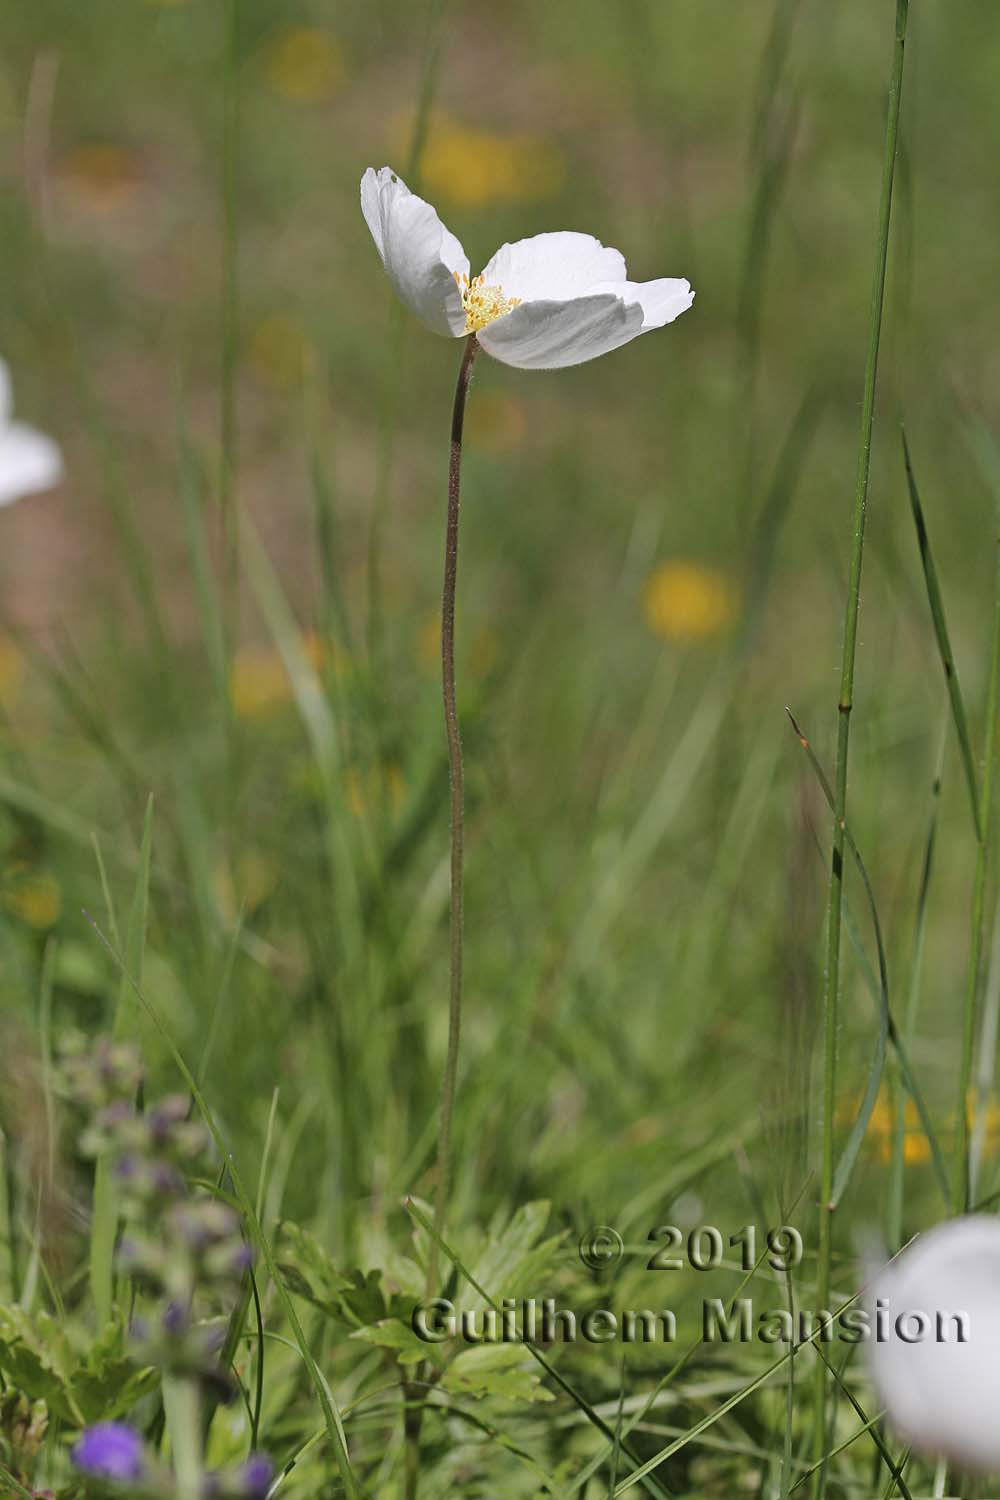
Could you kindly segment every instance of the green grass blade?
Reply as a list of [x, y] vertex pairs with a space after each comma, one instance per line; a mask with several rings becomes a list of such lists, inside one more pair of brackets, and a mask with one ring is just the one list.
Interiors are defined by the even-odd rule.
[[837, 1369], [824, 1353], [821, 1346], [817, 1344], [817, 1354], [827, 1365], [835, 1381], [864, 1426], [862, 1430], [869, 1431], [873, 1442], [883, 1462], [888, 1470], [891, 1479], [899, 1489], [904, 1500], [914, 1500], [903, 1479], [902, 1466], [893, 1459], [877, 1426], [881, 1413], [877, 1414], [874, 1418], [869, 1418], [865, 1410], [843, 1378], [842, 1371]]
[[198, 462], [189, 440], [182, 406], [178, 400], [178, 427], [179, 477], [187, 548], [194, 579], [202, 640], [220, 705], [227, 715], [229, 710], [227, 655], [224, 614], [211, 564], [207, 534], [202, 476]]
[[965, 706], [947, 625], [943, 599], [926, 524], [905, 429], [901, 429], [902, 446], [911, 507], [938, 650], [945, 676], [953, 720], [959, 744], [975, 829], [978, 836], [981, 826], [981, 813], [978, 786]]
[[[117, 1199], [110, 1160], [102, 1155], [95, 1164], [89, 1258], [89, 1275], [97, 1329], [103, 1329], [112, 1318], [114, 1298], [114, 1254], [118, 1220]], [[153, 818], [153, 800], [151, 796], [148, 802], [140, 852], [139, 868], [126, 932], [126, 949], [129, 965], [141, 979], [146, 932]], [[124, 977], [120, 980], [118, 999], [112, 1027], [112, 1035], [118, 1040], [127, 1034], [129, 1009], [127, 986]]]
[[[389, 316], [389, 330], [383, 354], [383, 371], [381, 383], [376, 477], [368, 539], [367, 556], [368, 611], [367, 630], [368, 647], [373, 663], [378, 663], [381, 657], [384, 631], [381, 564], [382, 542], [388, 508], [401, 386], [403, 342], [406, 328], [404, 312], [397, 299], [393, 299]], [[447, 0], [430, 0], [420, 86], [405, 163], [404, 177], [411, 191], [420, 192], [420, 165], [428, 134], [446, 34], [442, 23]]]
[[327, 634], [341, 641], [349, 653], [352, 649], [352, 629], [338, 569], [339, 527], [332, 485], [318, 446], [314, 443], [311, 450], [310, 469], [314, 507], [318, 554], [323, 586], [323, 601]]
[[[862, 879], [869, 907], [876, 944], [879, 974], [878, 991], [878, 1028], [868, 1080], [860, 1109], [834, 1171], [830, 1199], [831, 1209], [838, 1205], [845, 1190], [865, 1137], [881, 1084], [885, 1063], [890, 1022], [888, 965], [881, 924], [873, 889], [860, 853], [845, 824], [844, 833]], [[834, 805], [834, 793], [809, 741], [789, 711], [790, 720], [831, 809]]]
[[302, 645], [301, 633], [273, 567], [248, 519], [244, 518], [241, 527], [243, 542], [243, 563], [254, 595], [288, 674], [297, 707], [312, 748], [317, 765], [325, 781], [333, 782], [339, 763], [339, 752], [336, 728], [321, 682]]
[[222, 195], [223, 229], [221, 256], [222, 305], [221, 310], [219, 502], [225, 543], [224, 578], [224, 619], [229, 648], [233, 648], [239, 636], [240, 515], [235, 490], [238, 449], [236, 382], [239, 348], [240, 291], [239, 284], [239, 188], [241, 132], [241, 0], [224, 0], [224, 28], [222, 70]]
[[[143, 830], [135, 888], [125, 935], [125, 958], [130, 973], [134, 973], [141, 984], [142, 978], [148, 915], [154, 803], [151, 795], [148, 800]], [[114, 1037], [120, 1038], [126, 1029], [131, 1007], [129, 1003], [129, 986], [123, 976], [120, 981], [118, 1001], [113, 1027]]]
[[97, 865], [110, 935], [115, 946], [120, 948], [121, 942], [111, 890], [99, 835], [94, 830], [91, 834], [91, 843]]
[[204, 1082], [217, 1037], [222, 1015], [231, 990], [233, 972], [243, 933], [245, 910], [241, 908], [228, 940], [220, 977], [216, 984], [203, 1046], [197, 1069], [197, 1076], [200, 1083]]
[[[930, 890], [937, 840], [941, 785], [947, 726], [940, 739], [937, 762], [932, 788], [932, 805], [922, 863], [908, 987], [903, 1022], [903, 1035], [908, 1046], [914, 1037], [921, 984]], [[902, 1111], [898, 1111], [900, 1117], [893, 1135], [887, 1217], [888, 1237], [891, 1248], [898, 1249], [902, 1242], [905, 1119]]]
[[[661, 1394], [668, 1389], [688, 1364], [705, 1347], [700, 1339], [690, 1344], [654, 1386], [645, 1401], [624, 1424], [623, 1435], [627, 1436], [650, 1412]], [[770, 1250], [765, 1243], [753, 1265], [743, 1276], [730, 1296], [728, 1316], [732, 1316], [737, 1301], [763, 1264]], [[562, 1500], [567, 1500], [584, 1488], [605, 1459], [601, 1453], [588, 1462], [566, 1490]], [[782, 1215], [790, 1223], [811, 1180], [807, 1178]]]
[[[621, 1482], [614, 1492], [613, 1500], [625, 1493], [667, 1459], [675, 1455], [739, 1405], [779, 1371], [805, 1347], [815, 1342], [825, 1326], [825, 1321], [819, 1318], [815, 1331], [800, 1345], [794, 1346], [773, 1364], [738, 1390], [717, 1408], [709, 1413], [686, 1432], [662, 1449]], [[836, 1316], [840, 1316], [862, 1296], [860, 1292], [840, 1305]]]
[[[947, 1169], [923, 1099], [909, 1062], [908, 1053], [891, 1011], [886, 956], [881, 924], [869, 875], [850, 828], [845, 821], [843, 830], [844, 841], [851, 854], [863, 882], [877, 944], [880, 975], [877, 992], [880, 1015], [880, 1032], [868, 1084], [860, 1111], [834, 1174], [835, 1193], [831, 1196], [834, 1205], [839, 1202], [845, 1188], [869, 1123], [884, 1064], [886, 1038], [894, 1046], [907, 1087], [913, 1098], [929, 1143], [936, 1171], [947, 1203], [949, 1194]], [[794, 731], [804, 749], [829, 807], [834, 808], [834, 792], [810, 743], [790, 711], [786, 710]], [[884, 1026], [885, 1036], [880, 1035]]]
[[18, 1497], [18, 1500], [34, 1500], [35, 1491], [29, 1490], [23, 1486], [5, 1469], [0, 1466], [0, 1493]]
[[[893, 187], [898, 144], [909, 0], [897, 0], [889, 86], [881, 186], [851, 528], [851, 556], [843, 629], [834, 781], [835, 785], [824, 981], [822, 1138], [817, 1270], [817, 1305], [825, 1307], [831, 1280], [833, 1180], [836, 1168], [837, 1055], [839, 1023], [844, 847], [847, 808], [851, 721], [853, 712], [865, 536], [868, 511], [872, 445], [892, 209]], [[813, 1433], [814, 1457], [821, 1458], [827, 1430], [826, 1411], [828, 1383], [824, 1367], [817, 1361]], [[823, 1500], [826, 1473], [821, 1469], [813, 1486], [814, 1500]]]

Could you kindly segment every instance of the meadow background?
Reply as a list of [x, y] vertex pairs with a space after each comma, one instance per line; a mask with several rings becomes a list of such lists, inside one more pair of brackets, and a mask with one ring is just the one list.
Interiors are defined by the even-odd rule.
[[[587, 230], [624, 251], [633, 277], [688, 276], [698, 299], [677, 325], [588, 366], [544, 375], [479, 361], [466, 426], [458, 673], [468, 775], [466, 1024], [457, 1108], [453, 1238], [470, 1256], [527, 1203], [551, 1203], [544, 1288], [576, 1305], [671, 1306], [694, 1339], [702, 1296], [732, 1294], [738, 1273], [649, 1275], [645, 1237], [659, 1223], [814, 1227], [817, 1101], [809, 1085], [820, 1021], [828, 811], [784, 710], [788, 704], [831, 772], [851, 510], [893, 17], [891, 4], [696, 0], [371, 4], [37, 0], [0, 22], [0, 347], [14, 374], [18, 413], [59, 438], [67, 464], [64, 486], [0, 513], [0, 934], [8, 1298], [21, 1297], [47, 1129], [46, 1055], [64, 1033], [121, 1027], [140, 1038], [156, 1087], [176, 1087], [174, 1064], [92, 927], [123, 933], [136, 886], [147, 798], [155, 799], [142, 981], [194, 1071], [274, 1234], [286, 1218], [311, 1229], [335, 1265], [396, 1275], [413, 1233], [403, 1196], [429, 1197], [447, 1014], [447, 777], [436, 662], [448, 420], [459, 351], [396, 309], [357, 205], [361, 171], [388, 162], [436, 206], [478, 267], [502, 241], [557, 227]], [[996, 413], [1000, 16], [978, 0], [912, 12], [874, 450], [849, 816], [869, 870], [887, 943], [891, 998], [944, 1153], [951, 1149], [975, 843], [914, 534], [898, 435], [905, 419], [977, 748], [989, 665]], [[567, 1493], [606, 1442], [563, 1394], [542, 1405], [522, 1387], [461, 1388], [471, 1418], [435, 1410], [424, 1425], [421, 1496]], [[809, 1405], [778, 1378], [662, 1463], [656, 1478], [675, 1495], [785, 1494], [809, 1464]], [[893, 1175], [891, 1066], [837, 1221], [838, 1288], [856, 1290], [854, 1228], [879, 1228], [891, 1245], [942, 1216], [927, 1140], [909, 1109]], [[398, 1405], [378, 1350], [307, 1306], [310, 1336], [341, 1402], [357, 1472], [377, 1495], [404, 1494]], [[646, 1460], [766, 1367], [771, 1350], [699, 1350], [630, 1438]], [[879, 1028], [865, 893], [849, 881], [841, 1063], [845, 1137], [867, 1080]], [[87, 1172], [64, 1137], [52, 1173], [42, 1257], [85, 1331]], [[558, 1365], [606, 1420], [638, 1407], [665, 1371], [662, 1351], [578, 1347]], [[280, 1461], [321, 1423], [290, 1349], [270, 1351], [261, 1432]], [[980, 1199], [998, 1188], [1000, 1126], [989, 1045], [979, 1058]], [[597, 1279], [578, 1263], [577, 1239], [591, 1224], [614, 1225], [635, 1253]], [[871, 1494], [878, 1453], [865, 1437], [834, 1461], [828, 1494]], [[317, 1442], [282, 1487], [291, 1496], [341, 1493], [330, 1454]], [[932, 819], [937, 843], [923, 926], [920, 884]], [[239, 1451], [241, 1411], [212, 1440]], [[610, 1494], [608, 1462], [577, 1493]], [[841, 1436], [860, 1423], [841, 1400]]]

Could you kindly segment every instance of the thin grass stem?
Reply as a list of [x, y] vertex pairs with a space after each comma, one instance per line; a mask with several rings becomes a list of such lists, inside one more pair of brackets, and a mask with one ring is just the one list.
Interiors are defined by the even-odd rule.
[[239, 151], [241, 121], [239, 63], [240, 0], [225, 0], [224, 22], [222, 192], [223, 199], [221, 373], [219, 492], [225, 551], [224, 593], [226, 622], [230, 650], [238, 633], [239, 509], [234, 500], [234, 479], [237, 459], [236, 372], [238, 351], [239, 265], [239, 231], [238, 208]]
[[[841, 934], [849, 746], [865, 531], [867, 514], [873, 425], [903, 73], [909, 2], [897, 0], [894, 44], [890, 78], [883, 172], [879, 211], [853, 518], [853, 542], [843, 640], [835, 780], [835, 800], [831, 865], [824, 1006], [823, 1127], [817, 1278], [817, 1307], [826, 1307], [830, 1289], [832, 1236], [832, 1195], [834, 1174]], [[815, 1458], [821, 1459], [826, 1439], [827, 1373], [824, 1364], [816, 1362]], [[824, 1494], [826, 1471], [822, 1463], [811, 1482], [814, 1500]]]
[[[403, 310], [394, 302], [386, 350], [376, 479], [367, 555], [368, 597], [367, 641], [371, 657], [377, 664], [382, 650], [384, 629], [381, 564], [382, 541], [388, 504], [398, 412], [404, 330]], [[428, 136], [443, 46], [442, 21], [446, 0], [430, 0], [427, 23], [427, 37], [419, 93], [405, 165], [405, 179], [412, 189], [418, 190], [420, 163]]]
[[970, 1199], [970, 1131], [969, 1102], [982, 963], [984, 917], [996, 751], [996, 726], [1000, 680], [1000, 524], [999, 520], [994, 523], [996, 554], [996, 575], [990, 669], [987, 693], [983, 773], [972, 906], [970, 954], [965, 998], [956, 1112], [957, 1122], [953, 1207], [956, 1214], [968, 1211]]

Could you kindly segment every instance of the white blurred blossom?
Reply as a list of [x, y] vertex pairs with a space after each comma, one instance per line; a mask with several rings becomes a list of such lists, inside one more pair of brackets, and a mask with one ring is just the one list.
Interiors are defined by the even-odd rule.
[[14, 420], [11, 381], [7, 365], [0, 358], [0, 506], [5, 506], [27, 495], [51, 488], [61, 480], [63, 470], [60, 450], [51, 439], [27, 424]]
[[868, 1345], [874, 1380], [893, 1430], [918, 1452], [941, 1455], [969, 1470], [1000, 1472], [1000, 1218], [978, 1214], [947, 1222], [922, 1235], [875, 1279], [871, 1292], [878, 1315], [872, 1325], [882, 1331]]

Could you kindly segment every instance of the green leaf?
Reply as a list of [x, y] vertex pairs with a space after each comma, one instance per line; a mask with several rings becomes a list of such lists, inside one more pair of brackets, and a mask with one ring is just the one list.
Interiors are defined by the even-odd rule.
[[[352, 1288], [351, 1280], [338, 1271], [329, 1253], [310, 1232], [293, 1223], [283, 1223], [280, 1228], [276, 1253], [279, 1267], [289, 1289], [296, 1294], [303, 1297], [331, 1316], [342, 1317], [340, 1295]], [[376, 1316], [384, 1316], [384, 1303]]]
[[560, 1234], [545, 1240], [540, 1239], [550, 1216], [551, 1206], [548, 1201], [535, 1201], [521, 1206], [504, 1226], [501, 1213], [495, 1217], [486, 1236], [486, 1243], [471, 1267], [473, 1276], [484, 1286], [500, 1289], [501, 1297], [521, 1297], [537, 1290], [537, 1283], [554, 1264], [559, 1253], [564, 1236]]
[[392, 1351], [401, 1366], [415, 1366], [434, 1357], [436, 1352], [435, 1348], [419, 1338], [407, 1324], [397, 1318], [389, 1318], [356, 1330], [352, 1337]]
[[[539, 1348], [532, 1344], [524, 1345], [528, 1353], [571, 1400], [593, 1425], [614, 1446], [618, 1440], [614, 1431], [604, 1420], [600, 1413], [578, 1392]], [[497, 1301], [469, 1270], [451, 1246], [437, 1234], [430, 1216], [411, 1197], [406, 1200], [407, 1210], [425, 1232], [434, 1238], [459, 1273], [488, 1304], [499, 1312]], [[651, 1494], [661, 1500], [666, 1493], [657, 1480], [650, 1475], [647, 1469], [639, 1478]], [[632, 1462], [640, 1462], [631, 1447], [622, 1441], [621, 1449]]]
[[32, 1315], [16, 1305], [0, 1307], [0, 1370], [9, 1383], [33, 1400], [44, 1400], [53, 1413], [75, 1426], [122, 1416], [155, 1388], [158, 1377], [152, 1368], [138, 1369], [128, 1350], [126, 1330], [120, 1321], [111, 1321], [81, 1357], [74, 1349], [60, 1321], [43, 1312]]
[[107, 1325], [99, 1340], [91, 1346], [85, 1357], [73, 1372], [72, 1389], [75, 1402], [88, 1422], [115, 1419], [125, 1414], [143, 1397], [156, 1388], [158, 1373], [150, 1367], [138, 1368], [129, 1351], [125, 1326], [117, 1319]]
[[303, 1297], [344, 1327], [354, 1330], [370, 1327], [389, 1319], [397, 1319], [408, 1326], [415, 1299], [412, 1294], [384, 1286], [382, 1269], [364, 1271], [355, 1267], [343, 1273], [336, 1265], [330, 1254], [311, 1233], [292, 1223], [281, 1225], [278, 1254], [280, 1269], [290, 1290]]
[[53, 1413], [76, 1425], [84, 1425], [84, 1418], [72, 1395], [72, 1376], [75, 1360], [66, 1334], [58, 1321], [44, 1312], [32, 1317], [19, 1305], [0, 1307], [0, 1369], [7, 1381], [33, 1400], [44, 1400]]
[[453, 1362], [442, 1378], [441, 1386], [453, 1394], [481, 1399], [491, 1397], [510, 1402], [551, 1402], [556, 1398], [543, 1384], [526, 1351], [516, 1344], [502, 1345], [484, 1345], [464, 1350]]

